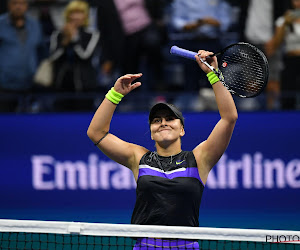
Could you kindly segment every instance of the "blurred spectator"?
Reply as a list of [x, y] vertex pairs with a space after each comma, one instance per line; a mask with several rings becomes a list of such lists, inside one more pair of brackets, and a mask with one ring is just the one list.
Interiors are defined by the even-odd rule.
[[[58, 4], [56, 0], [29, 0], [30, 5], [28, 10], [28, 14], [29, 13], [39, 21], [42, 29], [43, 35], [43, 37], [48, 49], [50, 46], [50, 37], [53, 32], [55, 29], [54, 21], [54, 17], [51, 12], [51, 8], [52, 8]], [[49, 48], [48, 51], [49, 53]]]
[[[8, 0], [8, 12], [0, 16], [0, 91], [3, 92], [20, 93], [22, 97], [33, 89], [33, 76], [39, 62], [38, 56], [44, 55], [42, 39], [42, 35], [39, 23], [26, 13], [28, 8], [28, 4], [27, 0]], [[15, 105], [17, 105], [18, 100], [7, 100], [6, 104], [2, 98], [0, 106], [2, 111], [15, 111]]]
[[295, 109], [297, 106], [297, 98], [300, 94], [300, 73], [299, 69], [300, 61], [300, 0], [291, 0], [292, 8], [286, 12], [283, 16], [279, 17], [276, 22], [276, 30], [274, 35], [272, 39], [269, 44], [271, 49], [269, 53], [271, 54], [276, 53], [280, 46], [284, 44], [284, 68], [282, 73], [281, 82], [282, 98], [281, 103], [283, 109]]
[[[120, 74], [143, 72], [146, 78], [142, 79], [144, 86], [143, 90], [153, 87], [154, 82], [162, 80], [162, 66], [163, 60], [161, 52], [161, 47], [165, 40], [165, 32], [163, 18], [164, 0], [102, 0], [98, 2], [98, 27], [101, 33], [101, 67], [103, 75], [110, 75], [117, 71]], [[153, 78], [152, 84], [145, 82]], [[143, 63], [145, 68], [140, 68]]]
[[[217, 52], [222, 48], [222, 37], [229, 27], [231, 23], [231, 6], [226, 1], [220, 0], [173, 0], [173, 1], [170, 7], [170, 15], [169, 19], [170, 23], [170, 38], [173, 46], [173, 44], [186, 49], [197, 52], [199, 48], [210, 51]], [[184, 86], [184, 90], [190, 91], [199, 90], [199, 87], [203, 87], [207, 86], [207, 81], [204, 74], [198, 70], [198, 65], [191, 61], [184, 59], [180, 59], [184, 66], [185, 79]]]
[[49, 7], [45, 6], [41, 6], [38, 19], [40, 22], [42, 27], [43, 35], [44, 38], [47, 45], [48, 45], [48, 49], [50, 46], [50, 38], [52, 33], [54, 32], [55, 28], [53, 21], [51, 16]]
[[[28, 0], [30, 4], [29, 10], [28, 10], [30, 14], [34, 16], [35, 18], [40, 20], [41, 19], [46, 23], [44, 24], [42, 23], [45, 29], [45, 33], [47, 33], [51, 31], [52, 27], [52, 24], [55, 29], [61, 29], [64, 25], [64, 19], [60, 17], [62, 17], [64, 11], [66, 6], [71, 0]], [[51, 26], [49, 26], [49, 21], [51, 22]]]
[[50, 50], [51, 58], [54, 63], [54, 77], [55, 89], [62, 91], [78, 91], [76, 92], [92, 90], [97, 87], [97, 72], [92, 63], [93, 56], [95, 55], [99, 39], [99, 32], [95, 30], [88, 30], [89, 14], [89, 6], [87, 2], [75, 0], [69, 3], [66, 7], [64, 12], [65, 24], [62, 30], [54, 31], [51, 37], [50, 46]]
[[[285, 1], [279, 0], [243, 0], [238, 3], [241, 9], [240, 14], [240, 40], [251, 43], [261, 49], [268, 57], [270, 74], [269, 75], [269, 81], [266, 90], [267, 104], [267, 108], [271, 110], [280, 108], [280, 102], [279, 98], [280, 94], [280, 76], [282, 65], [281, 56], [280, 51], [271, 55], [270, 50], [269, 42], [273, 35], [275, 26], [275, 21], [279, 16], [283, 14], [286, 7]], [[262, 108], [257, 104], [252, 104], [257, 108]], [[258, 102], [257, 98], [254, 102]], [[253, 102], [254, 100], [247, 100]]]

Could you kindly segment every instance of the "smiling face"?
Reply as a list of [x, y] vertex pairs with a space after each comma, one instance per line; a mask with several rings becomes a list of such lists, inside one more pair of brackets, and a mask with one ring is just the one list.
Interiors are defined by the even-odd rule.
[[176, 141], [180, 141], [180, 138], [185, 134], [183, 126], [181, 123], [180, 119], [174, 116], [174, 115], [171, 111], [166, 109], [162, 109], [162, 110], [157, 111], [155, 115], [150, 124], [151, 138], [153, 140], [158, 143], [164, 142], [168, 142], [171, 143]]

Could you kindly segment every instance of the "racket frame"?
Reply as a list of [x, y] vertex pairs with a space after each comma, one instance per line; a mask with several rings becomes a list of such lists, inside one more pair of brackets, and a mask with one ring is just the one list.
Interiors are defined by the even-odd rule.
[[[253, 45], [248, 43], [243, 42], [239, 42], [230, 45], [226, 47], [219, 52], [215, 53], [212, 55], [208, 56], [209, 59], [209, 57], [218, 56], [224, 54], [225, 51], [234, 46], [241, 45], [245, 45], [252, 48], [255, 51], [260, 55], [264, 62], [265, 68], [267, 74], [265, 77], [264, 84], [258, 92], [251, 96], [247, 96], [240, 94], [233, 90], [226, 84], [223, 76], [221, 70], [216, 71], [218, 70], [215, 69], [198, 55], [199, 59], [203, 63], [216, 74], [219, 78], [222, 84], [226, 87], [229, 92], [242, 98], [251, 98], [259, 95], [264, 89], [268, 81], [268, 74], [269, 70], [268, 61], [266, 57], [262, 51]], [[171, 50], [170, 51], [171, 54], [175, 54], [186, 58], [189, 59], [195, 60], [194, 55], [197, 55], [197, 53], [180, 48], [176, 46], [172, 46]], [[186, 52], [188, 54], [184, 55], [175, 53], [173, 53], [172, 48], [174, 48], [182, 50]]]

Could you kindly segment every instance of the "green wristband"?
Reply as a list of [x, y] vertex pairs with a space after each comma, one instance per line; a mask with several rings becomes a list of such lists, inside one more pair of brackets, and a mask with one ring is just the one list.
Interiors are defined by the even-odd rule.
[[108, 92], [105, 97], [110, 101], [115, 104], [119, 104], [119, 103], [122, 99], [124, 96], [124, 95], [116, 91], [115, 90], [113, 86]]
[[216, 74], [212, 71], [208, 73], [207, 76], [210, 83], [212, 85], [219, 81], [220, 81], [220, 80]]

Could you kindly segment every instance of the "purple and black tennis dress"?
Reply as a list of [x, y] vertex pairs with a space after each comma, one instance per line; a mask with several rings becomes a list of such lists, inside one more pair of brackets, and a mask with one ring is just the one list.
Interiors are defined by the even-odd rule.
[[[199, 176], [197, 165], [193, 152], [187, 151], [183, 151], [174, 156], [166, 157], [159, 156], [156, 152], [148, 152], [140, 159], [139, 172], [137, 183], [136, 196], [136, 202], [131, 221], [132, 224], [151, 225], [186, 226], [199, 227], [199, 210], [204, 186]], [[134, 249], [149, 249], [199, 249], [198, 242], [193, 240], [171, 240], [148, 238], [139, 238], [136, 243]]]

